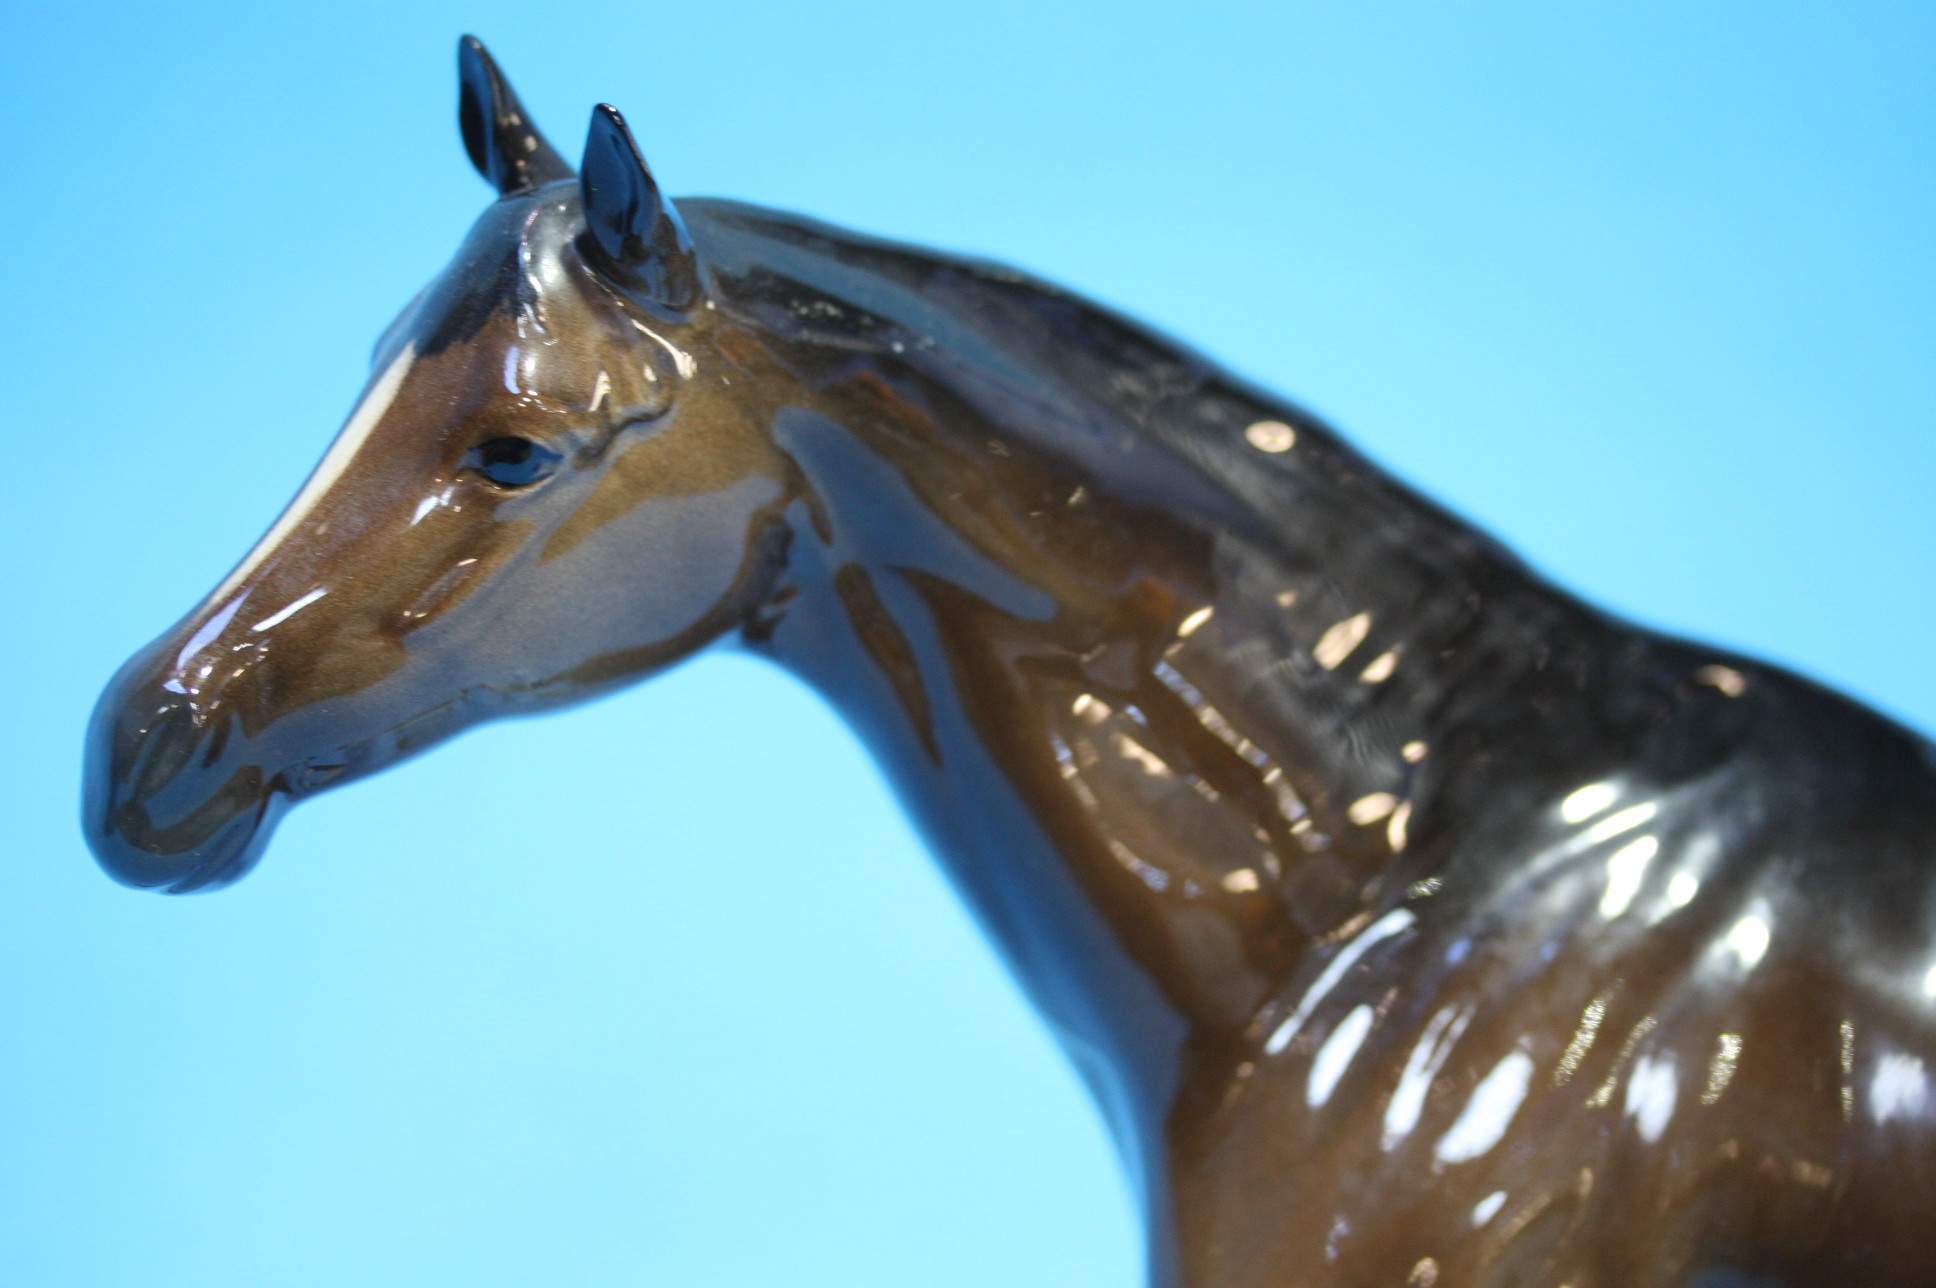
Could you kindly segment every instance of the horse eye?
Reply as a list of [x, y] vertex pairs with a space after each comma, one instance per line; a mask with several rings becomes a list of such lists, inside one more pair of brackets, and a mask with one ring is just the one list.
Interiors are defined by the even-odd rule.
[[470, 449], [465, 463], [495, 484], [508, 488], [526, 487], [552, 475], [563, 456], [527, 439], [516, 437], [502, 437], [487, 441]]

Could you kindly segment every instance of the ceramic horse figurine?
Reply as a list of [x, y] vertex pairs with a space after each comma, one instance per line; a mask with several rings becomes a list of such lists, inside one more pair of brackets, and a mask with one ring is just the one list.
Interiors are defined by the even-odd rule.
[[1317, 420], [1131, 322], [1027, 276], [728, 201], [665, 199], [616, 111], [598, 107], [577, 175], [539, 133], [481, 45], [460, 50], [462, 137], [497, 195], [448, 266], [383, 335], [361, 403], [290, 508], [212, 595], [112, 679], [90, 729], [84, 826], [102, 865], [126, 884], [186, 893], [240, 878], [289, 804], [383, 768], [489, 717], [565, 705], [646, 677], [719, 640], [770, 657], [822, 691], [863, 734], [955, 881], [1098, 1097], [1140, 1194], [1155, 1285], [1598, 1286], [1935, 1284], [1936, 782], [1929, 743], [1849, 701], [1772, 667], [1633, 629], [1546, 585], [1496, 544], [1383, 475]]

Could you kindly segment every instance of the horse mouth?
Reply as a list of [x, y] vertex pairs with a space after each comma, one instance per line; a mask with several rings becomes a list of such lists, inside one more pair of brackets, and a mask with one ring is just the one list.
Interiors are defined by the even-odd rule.
[[89, 809], [86, 821], [89, 844], [99, 865], [118, 882], [136, 888], [183, 894], [220, 888], [244, 876], [260, 856], [288, 799], [281, 793], [240, 782], [211, 797], [209, 805], [182, 820], [159, 823], [139, 801], [122, 801], [106, 811]]
[[275, 770], [250, 760], [246, 749], [194, 719], [184, 706], [171, 703], [132, 704], [113, 705], [105, 697], [89, 731], [82, 824], [97, 863], [115, 880], [130, 887], [182, 894], [219, 889], [247, 875], [264, 852], [282, 815], [298, 801], [368, 771], [368, 746], [352, 746]]
[[[237, 708], [248, 703], [247, 694], [193, 694], [166, 684], [167, 675], [136, 657], [104, 691], [88, 729], [82, 827], [97, 862], [116, 882], [136, 888], [179, 894], [220, 889], [247, 874], [263, 854], [283, 813], [302, 799], [367, 775], [447, 737], [504, 701], [492, 690], [469, 690], [360, 739], [346, 740], [345, 721], [321, 738], [277, 729], [278, 719], [259, 720], [253, 736], [245, 732]], [[330, 749], [301, 757], [302, 743]]]

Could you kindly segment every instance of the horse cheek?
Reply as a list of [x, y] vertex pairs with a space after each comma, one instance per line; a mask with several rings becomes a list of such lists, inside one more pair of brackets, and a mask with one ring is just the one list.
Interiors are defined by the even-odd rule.
[[[754, 534], [758, 516], [770, 510], [783, 489], [778, 479], [755, 475], [733, 481], [717, 492], [662, 496], [634, 506], [557, 554], [538, 557], [534, 589], [520, 605], [520, 632], [542, 633], [552, 653], [543, 668], [553, 674], [577, 671], [601, 655], [638, 652], [657, 657], [676, 641], [680, 656], [702, 646], [730, 625], [723, 620], [702, 639], [693, 638], [748, 581], [748, 561], [760, 557]], [[571, 622], [569, 633], [557, 628]]]

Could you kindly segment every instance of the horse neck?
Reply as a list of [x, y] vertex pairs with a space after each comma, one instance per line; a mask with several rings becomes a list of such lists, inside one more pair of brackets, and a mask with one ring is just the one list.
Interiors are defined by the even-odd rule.
[[[755, 642], [823, 691], [868, 741], [981, 919], [1059, 1029], [1100, 1050], [1136, 1044], [1125, 1031], [1236, 1037], [1310, 946], [1351, 933], [1442, 860], [1432, 808], [1442, 748], [1476, 721], [1509, 722], [1502, 696], [1553, 661], [1554, 622], [1576, 614], [1485, 540], [1396, 487], [1315, 427], [1301, 421], [1299, 473], [1272, 503], [1239, 470], [1173, 451], [1141, 480], [1113, 479], [1041, 452], [1027, 431], [906, 368], [861, 360], [774, 414], [774, 435], [802, 471], [789, 576]], [[1253, 404], [1243, 416], [1292, 412]]]

